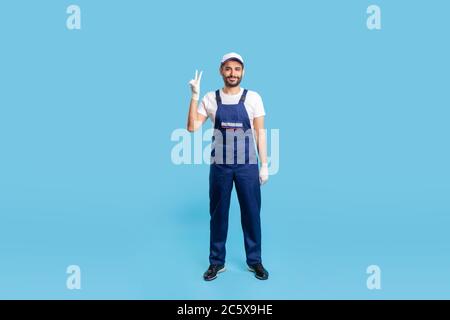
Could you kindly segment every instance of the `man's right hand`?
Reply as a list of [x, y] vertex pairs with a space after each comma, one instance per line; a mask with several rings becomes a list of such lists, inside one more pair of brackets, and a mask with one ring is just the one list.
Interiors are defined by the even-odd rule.
[[189, 83], [191, 87], [192, 97], [192, 99], [197, 101], [199, 100], [200, 90], [200, 83], [202, 75], [202, 70], [199, 75], [197, 69], [195, 73], [195, 78], [190, 81]]

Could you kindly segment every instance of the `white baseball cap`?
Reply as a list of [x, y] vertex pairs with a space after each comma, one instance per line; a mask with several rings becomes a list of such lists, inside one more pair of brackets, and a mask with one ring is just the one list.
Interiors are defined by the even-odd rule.
[[230, 52], [232, 53], [228, 53], [223, 56], [221, 61], [221, 65], [226, 62], [230, 60], [234, 60], [239, 62], [243, 65], [244, 65], [244, 61], [242, 57], [238, 54], [234, 52]]

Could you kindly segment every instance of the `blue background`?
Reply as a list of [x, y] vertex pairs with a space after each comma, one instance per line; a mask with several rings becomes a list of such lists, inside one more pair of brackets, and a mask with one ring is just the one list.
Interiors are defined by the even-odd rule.
[[[449, 95], [449, 1], [226, 1], [54, 1], [1, 1], [0, 14], [0, 298], [81, 299], [338, 299], [450, 298], [450, 208]], [[266, 127], [280, 129], [280, 169], [263, 188], [263, 260], [271, 275], [269, 282], [258, 281], [247, 271], [236, 194], [231, 205], [227, 263], [228, 271], [212, 282], [204, 282], [201, 277], [208, 265], [209, 227], [208, 196], [208, 165], [173, 165], [170, 155], [175, 143], [169, 139], [173, 130], [185, 127], [190, 95], [188, 83], [197, 68], [203, 70], [202, 95], [223, 85], [217, 69], [222, 54], [231, 51], [238, 51], [247, 62], [243, 85], [260, 93], [266, 106]], [[366, 8], [373, 3], [381, 6], [382, 30], [372, 32], [366, 28]], [[82, 267], [81, 291], [66, 289], [66, 267], [72, 264]], [[71, 4], [80, 5], [82, 30], [69, 31], [66, 27], [66, 8]], [[382, 269], [381, 290], [366, 289], [366, 268], [374, 263]]]

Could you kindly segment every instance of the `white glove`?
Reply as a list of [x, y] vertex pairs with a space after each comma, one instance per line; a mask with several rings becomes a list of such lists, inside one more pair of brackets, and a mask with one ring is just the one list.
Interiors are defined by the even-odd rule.
[[192, 97], [192, 99], [199, 101], [200, 89], [200, 83], [202, 75], [202, 70], [198, 76], [198, 70], [196, 70], [195, 74], [195, 78], [190, 81], [189, 83], [191, 87]]
[[260, 168], [259, 175], [260, 183], [261, 185], [265, 184], [268, 180], [269, 179], [268, 164], [266, 163], [262, 163]]

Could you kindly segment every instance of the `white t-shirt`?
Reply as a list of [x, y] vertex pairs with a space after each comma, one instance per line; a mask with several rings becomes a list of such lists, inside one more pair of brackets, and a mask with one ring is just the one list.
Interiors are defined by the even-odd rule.
[[[253, 128], [253, 119], [265, 115], [264, 107], [261, 96], [255, 91], [248, 90], [244, 104], [248, 115], [250, 120], [251, 127]], [[210, 118], [214, 126], [215, 121], [215, 117], [217, 109], [217, 104], [216, 100], [215, 91], [207, 93], [203, 98], [201, 102], [198, 106], [198, 112], [203, 115]], [[221, 88], [220, 95], [222, 102], [223, 107], [226, 108], [228, 104], [238, 104], [244, 90], [242, 87], [238, 94], [230, 95], [232, 94], [225, 94]]]

